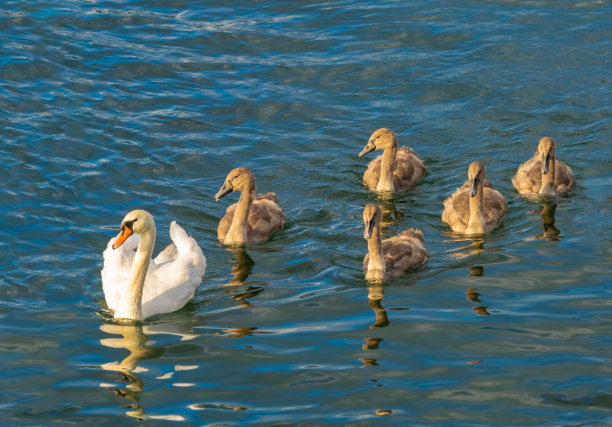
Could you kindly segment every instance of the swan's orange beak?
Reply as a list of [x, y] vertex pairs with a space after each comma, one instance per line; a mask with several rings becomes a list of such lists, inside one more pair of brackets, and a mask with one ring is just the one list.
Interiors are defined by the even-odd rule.
[[133, 230], [127, 226], [123, 226], [115, 242], [113, 244], [111, 248], [116, 249], [122, 245], [129, 236], [133, 234]]

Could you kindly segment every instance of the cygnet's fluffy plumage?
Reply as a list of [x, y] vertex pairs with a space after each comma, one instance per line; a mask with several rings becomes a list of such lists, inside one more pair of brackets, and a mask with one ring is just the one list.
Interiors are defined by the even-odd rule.
[[555, 196], [563, 194], [571, 190], [575, 183], [571, 168], [561, 161], [556, 158], [556, 143], [552, 138], [548, 137], [541, 138], [536, 152], [533, 158], [520, 165], [512, 181], [515, 188], [521, 194], [530, 196], [543, 195]]
[[413, 187], [418, 179], [424, 175], [426, 170], [424, 163], [420, 160], [412, 149], [404, 146], [398, 148], [398, 141], [394, 132], [386, 128], [382, 128], [375, 131], [364, 148], [359, 155], [360, 157], [372, 151], [382, 149], [383, 153], [371, 161], [363, 177], [363, 183], [370, 189], [375, 191], [392, 192], [399, 192]]
[[216, 201], [234, 191], [241, 191], [241, 196], [238, 202], [231, 205], [227, 208], [225, 216], [221, 219], [217, 230], [219, 239], [222, 243], [229, 244], [255, 243], [268, 240], [275, 231], [281, 230], [284, 226], [284, 212], [279, 206], [277, 196], [273, 193], [268, 193], [256, 195], [256, 186], [255, 177], [249, 169], [244, 167], [238, 167], [229, 173], [223, 185], [215, 196]]
[[122, 222], [120, 234], [109, 241], [103, 254], [104, 266], [101, 272], [104, 292], [108, 307], [113, 310], [115, 318], [141, 320], [156, 314], [172, 312], [182, 308], [193, 296], [204, 275], [206, 267], [206, 259], [197, 243], [173, 220], [170, 227], [170, 236], [173, 242], [154, 259], [151, 258], [156, 236], [155, 224], [152, 216], [144, 210], [136, 210], [127, 214]]
[[472, 162], [468, 169], [468, 180], [450, 197], [444, 201], [444, 209], [441, 220], [450, 225], [453, 231], [465, 234], [485, 234], [498, 227], [507, 210], [507, 203], [505, 199], [492, 185], [486, 178], [486, 168], [481, 162]]
[[383, 240], [381, 238], [380, 225], [383, 213], [379, 205], [369, 204], [364, 207], [363, 218], [365, 228], [364, 237], [368, 242], [368, 252], [363, 259], [363, 269], [366, 280], [377, 280], [392, 279], [406, 274], [410, 271], [426, 262], [428, 257], [427, 252], [423, 245], [424, 241], [422, 231], [410, 228], [393, 237]]

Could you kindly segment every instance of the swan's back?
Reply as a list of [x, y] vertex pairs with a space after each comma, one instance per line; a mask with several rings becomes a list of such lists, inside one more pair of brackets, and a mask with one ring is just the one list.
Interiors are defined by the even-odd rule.
[[[283, 228], [285, 215], [278, 203], [278, 199], [275, 193], [270, 192], [256, 195], [250, 208], [246, 226], [247, 238], [248, 242], [259, 242], [267, 240], [275, 232]], [[227, 208], [225, 216], [221, 220], [218, 227], [218, 236], [219, 240], [223, 241], [232, 223], [237, 203], [234, 203]]]
[[[393, 173], [393, 183], [396, 191], [402, 191], [413, 187], [418, 179], [424, 175], [426, 170], [424, 163], [420, 160], [415, 152], [409, 147], [402, 146], [397, 151], [395, 167]], [[376, 189], [380, 178], [383, 153], [371, 161], [363, 177], [363, 183], [370, 189]]]
[[[513, 187], [521, 194], [539, 194], [542, 185], [541, 158], [540, 154], [536, 152], [533, 158], [520, 165], [515, 175], [512, 179]], [[555, 159], [555, 189], [557, 194], [561, 194], [570, 191], [575, 184], [575, 180], [571, 168], [559, 160]]]
[[[423, 244], [424, 240], [423, 234], [419, 229], [410, 228], [393, 237], [386, 239], [382, 241], [383, 252], [386, 272], [385, 277], [391, 279], [401, 276], [418, 267], [427, 261], [428, 255], [426, 250]], [[366, 274], [369, 261], [369, 252], [364, 259], [363, 266], [364, 274]]]
[[[442, 215], [442, 220], [451, 226], [452, 230], [461, 233], [465, 233], [470, 219], [470, 199], [469, 180], [464, 185], [455, 191], [455, 193], [444, 201], [444, 209]], [[489, 232], [498, 226], [501, 222], [507, 210], [507, 203], [504, 197], [498, 191], [494, 189], [491, 183], [485, 178], [483, 192], [483, 211], [485, 232]]]

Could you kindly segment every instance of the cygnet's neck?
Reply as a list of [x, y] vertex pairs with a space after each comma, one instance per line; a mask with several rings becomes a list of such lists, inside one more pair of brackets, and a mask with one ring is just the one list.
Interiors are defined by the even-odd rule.
[[556, 172], [556, 156], [552, 155], [549, 161], [549, 168], [548, 173], [544, 174], [542, 172], [542, 179], [541, 188], [539, 194], [546, 195], [555, 196], [556, 194], [555, 176]]
[[248, 242], [247, 237], [246, 225], [248, 220], [249, 212], [255, 196], [255, 186], [251, 186], [248, 188], [241, 191], [241, 195], [234, 212], [232, 223], [225, 238], [225, 243], [228, 244], [235, 243], [239, 244]]
[[383, 152], [380, 173], [379, 181], [376, 190], [379, 191], [385, 191], [394, 192], [395, 190], [393, 182], [393, 174], [395, 167], [396, 158], [397, 152], [397, 145], [393, 144], [392, 146], [385, 148]]
[[483, 179], [481, 179], [478, 184], [477, 193], [475, 196], [469, 196], [469, 205], [470, 215], [466, 232], [466, 234], [485, 234], [485, 223], [483, 210], [484, 206], [484, 188]]
[[118, 305], [114, 317], [135, 320], [143, 320], [142, 305], [142, 299], [144, 284], [155, 242], [156, 234], [154, 227], [140, 234], [140, 240], [132, 265], [130, 272], [129, 284], [123, 298]]
[[380, 228], [380, 224], [376, 223], [371, 236], [368, 240], [368, 244], [369, 258], [366, 275], [366, 280], [384, 280], [386, 268], [385, 267]]

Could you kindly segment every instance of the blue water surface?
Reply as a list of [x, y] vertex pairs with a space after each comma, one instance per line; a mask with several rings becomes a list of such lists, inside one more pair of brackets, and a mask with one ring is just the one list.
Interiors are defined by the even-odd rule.
[[[608, 1], [327, 2], [151, 0], [97, 1], [1, 1], [0, 7], [0, 408], [4, 425], [133, 425], [138, 418], [148, 425], [305, 425], [344, 424], [556, 426], [612, 424], [611, 277], [612, 44], [612, 4]], [[101, 284], [102, 252], [127, 212], [138, 207], [153, 213], [158, 227], [156, 253], [170, 243], [168, 228], [174, 219], [200, 244], [209, 262], [202, 284], [184, 309], [134, 325], [117, 324], [107, 309]], [[267, 242], [239, 249], [218, 243], [216, 226], [236, 194], [215, 202], [214, 196], [232, 167], [250, 167], [260, 192], [275, 191], [286, 214], [286, 227]], [[379, 286], [363, 279], [362, 261], [367, 249], [360, 217], [366, 203], [381, 203], [387, 215], [386, 238], [412, 226], [423, 231], [430, 260], [425, 268]], [[467, 165], [475, 159], [487, 164], [487, 177], [509, 202], [502, 226], [484, 238], [473, 240], [453, 234], [440, 218], [444, 199], [466, 180]], [[411, 146], [427, 164], [427, 175], [412, 189], [385, 200], [363, 186], [361, 177], [373, 155], [357, 158], [372, 132], [381, 126], [395, 130], [401, 145]], [[540, 201], [523, 198], [510, 183], [518, 165], [530, 158], [545, 134], [557, 140], [557, 156], [573, 168], [577, 183], [572, 193], [554, 200], [553, 230]]]

